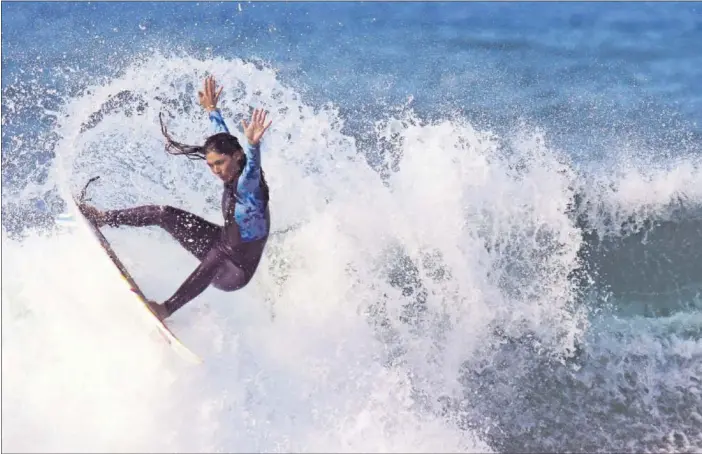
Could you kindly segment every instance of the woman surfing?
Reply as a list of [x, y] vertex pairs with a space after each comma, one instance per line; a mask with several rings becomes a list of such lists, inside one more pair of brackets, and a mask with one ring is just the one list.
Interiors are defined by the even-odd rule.
[[79, 207], [84, 215], [98, 227], [106, 226], [159, 226], [165, 230], [201, 262], [198, 266], [169, 299], [162, 304], [147, 300], [148, 307], [162, 321], [203, 292], [209, 285], [226, 292], [236, 291], [248, 284], [257, 269], [270, 232], [269, 191], [261, 165], [260, 141], [272, 122], [265, 124], [266, 114], [262, 109], [255, 109], [249, 123], [242, 121], [246, 143], [243, 148], [237, 138], [231, 134], [216, 105], [223, 88], [217, 91], [214, 77], [205, 79], [203, 91], [198, 93], [200, 103], [208, 113], [213, 133], [202, 146], [184, 145], [173, 140], [161, 121], [162, 132], [166, 139], [166, 151], [175, 155], [184, 155], [189, 158], [205, 160], [213, 173], [223, 181], [222, 208], [225, 225], [219, 226], [193, 214], [171, 206], [147, 205], [127, 209], [103, 211], [82, 203]]

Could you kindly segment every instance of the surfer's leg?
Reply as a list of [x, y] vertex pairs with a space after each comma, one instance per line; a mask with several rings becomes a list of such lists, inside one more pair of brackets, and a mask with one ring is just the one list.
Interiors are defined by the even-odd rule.
[[255, 273], [261, 258], [267, 241], [267, 237], [258, 240], [239, 244], [236, 249], [234, 260], [226, 260], [220, 266], [217, 273], [213, 279], [212, 286], [220, 290], [227, 292], [231, 292], [240, 289], [247, 285]]
[[151, 205], [146, 205], [127, 209], [104, 211], [102, 219], [104, 224], [116, 227], [124, 225], [137, 227], [150, 226], [158, 226], [164, 229], [172, 236], [187, 250], [201, 261], [205, 259], [207, 253], [219, 238], [221, 233], [221, 227], [189, 212], [169, 206]]
[[210, 285], [222, 291], [230, 292], [240, 289], [249, 283], [259, 263], [267, 238], [237, 245], [235, 252], [235, 257], [230, 256], [230, 252], [223, 247], [221, 243], [217, 244], [205, 254], [204, 258], [194, 272], [189, 276], [172, 297], [163, 303], [169, 314], [171, 314], [200, 294]]
[[245, 271], [242, 267], [236, 265], [229, 260], [225, 260], [218, 268], [217, 273], [213, 279], [211, 285], [219, 290], [227, 292], [232, 292], [244, 287], [250, 280], [251, 275]]
[[227, 252], [222, 249], [219, 244], [207, 252], [198, 267], [186, 279], [173, 296], [163, 303], [170, 315], [203, 292], [210, 285], [225, 291], [233, 291], [244, 286], [250, 279], [245, 270], [231, 262]]

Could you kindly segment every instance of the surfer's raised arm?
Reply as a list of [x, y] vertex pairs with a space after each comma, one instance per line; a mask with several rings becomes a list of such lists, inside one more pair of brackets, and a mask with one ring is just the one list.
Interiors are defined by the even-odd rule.
[[209, 112], [209, 116], [212, 133], [213, 134], [225, 132], [223, 133], [229, 133], [229, 130], [224, 119], [221, 114], [218, 108]]
[[252, 116], [252, 121], [248, 124], [242, 118], [242, 124], [247, 141], [246, 145], [244, 148], [247, 160], [238, 182], [238, 190], [252, 192], [257, 190], [260, 186], [261, 170], [261, 162], [260, 141], [268, 127], [272, 124], [272, 120], [265, 124], [267, 113], [262, 110], [255, 110]]
[[205, 80], [203, 90], [198, 92], [199, 101], [201, 106], [208, 112], [208, 116], [210, 120], [210, 124], [211, 134], [224, 133], [229, 133], [229, 130], [223, 117], [217, 106], [223, 87], [216, 91], [216, 82], [212, 76], [208, 76]]

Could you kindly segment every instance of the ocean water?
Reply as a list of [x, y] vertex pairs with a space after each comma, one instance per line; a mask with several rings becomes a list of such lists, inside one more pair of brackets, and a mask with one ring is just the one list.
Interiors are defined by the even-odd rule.
[[[2, 2], [2, 438], [4, 451], [123, 452], [690, 452], [702, 451], [702, 51], [702, 8], [699, 3], [328, 3]], [[166, 155], [158, 124], [159, 111], [165, 113], [170, 131], [183, 142], [200, 142], [208, 135], [208, 122], [195, 100], [205, 75], [213, 73], [224, 87], [221, 107], [232, 129], [255, 107], [266, 107], [273, 122], [263, 144], [263, 161], [272, 196], [273, 233], [257, 275], [246, 289], [229, 294], [209, 289], [173, 316], [169, 326], [206, 361], [195, 368], [173, 356], [136, 319], [123, 289], [84, 233], [55, 225], [67, 197], [94, 175], [102, 176], [89, 192], [94, 204], [105, 209], [151, 203], [175, 205], [220, 223], [220, 187], [203, 164]], [[148, 296], [167, 299], [197, 263], [160, 230], [120, 228], [104, 232]]]

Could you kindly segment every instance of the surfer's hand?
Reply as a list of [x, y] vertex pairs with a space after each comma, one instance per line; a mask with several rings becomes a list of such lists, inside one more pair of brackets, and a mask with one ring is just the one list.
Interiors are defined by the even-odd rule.
[[217, 103], [220, 95], [223, 89], [221, 86], [217, 92], [216, 88], [216, 84], [215, 80], [213, 76], [209, 76], [205, 78], [203, 91], [198, 91], [199, 100], [200, 104], [209, 112], [217, 109]]
[[265, 121], [267, 113], [262, 109], [255, 109], [251, 118], [251, 124], [242, 119], [242, 125], [249, 144], [253, 145], [257, 145], [265, 132], [271, 124], [272, 120], [265, 126]]

